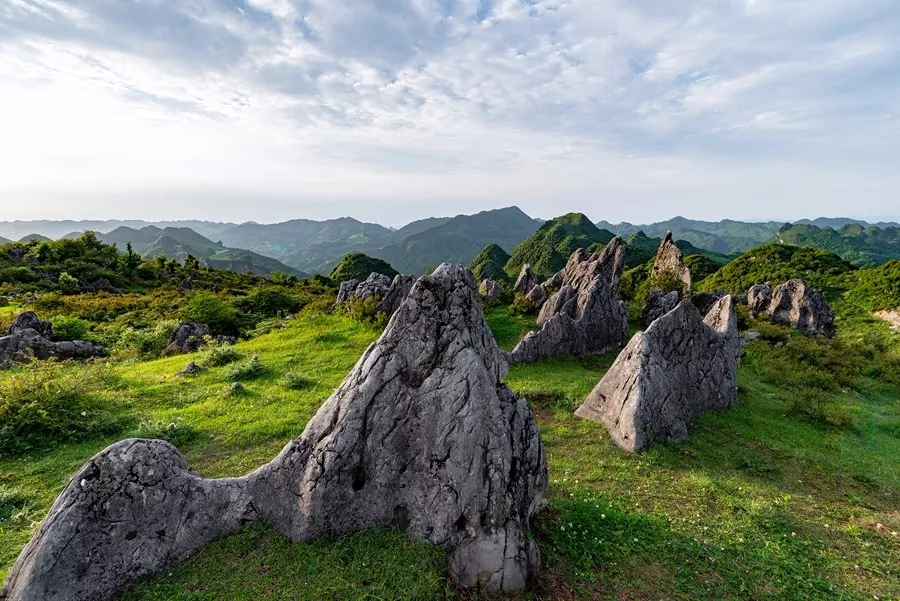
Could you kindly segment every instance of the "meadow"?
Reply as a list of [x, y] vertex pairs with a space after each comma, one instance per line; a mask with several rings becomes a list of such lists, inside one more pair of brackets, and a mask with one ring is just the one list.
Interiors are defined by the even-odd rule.
[[[528, 400], [537, 417], [549, 459], [549, 503], [532, 524], [546, 564], [534, 589], [516, 599], [900, 599], [900, 374], [896, 372], [897, 342], [883, 323], [852, 316], [838, 321], [843, 330], [837, 341], [812, 340], [765, 322], [753, 324], [764, 336], [746, 347], [739, 374], [739, 407], [726, 413], [704, 415], [692, 426], [690, 443], [658, 444], [639, 456], [626, 454], [611, 443], [602, 426], [575, 418], [572, 413], [616, 357], [560, 358], [513, 367], [505, 383]], [[178, 445], [195, 471], [211, 478], [244, 474], [275, 456], [285, 443], [296, 436], [381, 330], [373, 323], [311, 307], [250, 340], [189, 355], [146, 361], [135, 358], [103, 360], [88, 365], [47, 363], [0, 372], [0, 401], [47, 430], [5, 431], [19, 442], [0, 455], [0, 579], [4, 576], [66, 482], [88, 458], [112, 442], [130, 436], [165, 438]], [[446, 577], [446, 554], [395, 532], [362, 532], [340, 540], [293, 544], [264, 526], [257, 525], [215, 542], [182, 566], [127, 591], [125, 600], [376, 599], [472, 599], [480, 595], [455, 591]], [[500, 345], [509, 350], [534, 321], [502, 306], [485, 310]], [[40, 400], [59, 402], [60, 424], [42, 422]], [[191, 358], [210, 368], [195, 377], [174, 376]], [[242, 381], [244, 391], [231, 392], [232, 381]]]

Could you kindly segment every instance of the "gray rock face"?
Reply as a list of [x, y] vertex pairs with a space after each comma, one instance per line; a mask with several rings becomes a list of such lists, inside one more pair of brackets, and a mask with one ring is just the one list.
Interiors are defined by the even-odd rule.
[[499, 299], [503, 293], [503, 288], [501, 284], [491, 279], [484, 279], [479, 286], [479, 293], [482, 298], [489, 301]]
[[195, 322], [182, 322], [176, 328], [171, 335], [163, 352], [164, 356], [171, 356], [179, 354], [190, 353], [195, 351], [205, 344], [205, 336], [211, 335], [211, 331], [208, 325]]
[[751, 317], [756, 318], [761, 311], [767, 313], [772, 322], [791, 326], [808, 335], [820, 335], [831, 339], [837, 334], [833, 313], [821, 293], [811, 287], [803, 279], [795, 278], [777, 286], [773, 292], [768, 284], [753, 286], [748, 293], [748, 301]]
[[688, 439], [688, 425], [704, 410], [723, 411], [737, 403], [737, 370], [742, 346], [738, 334], [734, 302], [730, 295], [718, 300], [704, 320], [690, 301], [682, 301], [674, 310], [653, 322], [647, 330], [634, 336], [607, 373], [576, 412], [577, 416], [604, 424], [614, 442], [626, 451], [639, 452], [658, 440], [682, 441]]
[[417, 279], [414, 275], [396, 275], [389, 288], [381, 301], [376, 309], [391, 317], [396, 312], [411, 290]]
[[114, 444], [90, 460], [73, 478], [59, 497], [10, 572], [0, 596], [4, 601], [99, 601], [115, 598], [124, 586], [181, 562], [215, 538], [235, 531], [256, 518], [245, 479], [208, 480], [198, 477], [189, 470], [182, 456], [168, 442], [131, 439]]
[[537, 548], [529, 535], [529, 520], [541, 503], [547, 486], [546, 458], [534, 419], [526, 403], [500, 382], [508, 367], [484, 320], [473, 275], [463, 266], [441, 265], [432, 275], [419, 278], [379, 339], [370, 346], [336, 392], [325, 402], [299, 438], [288, 444], [276, 459], [241, 479], [207, 480], [193, 476], [175, 449], [160, 441], [123, 441], [93, 458], [62, 493], [50, 514], [17, 561], [0, 595], [4, 601], [103, 601], [114, 598], [126, 584], [179, 563], [215, 537], [233, 532], [246, 522], [260, 518], [296, 541], [335, 536], [373, 527], [393, 527], [451, 551], [451, 575], [459, 586], [511, 591], [523, 588], [540, 564]]
[[652, 322], [673, 310], [679, 304], [679, 295], [677, 291], [672, 291], [664, 295], [661, 289], [657, 288], [652, 288], [648, 295], [644, 309], [642, 311], [642, 320], [647, 328]]
[[535, 285], [528, 293], [525, 297], [531, 304], [535, 310], [540, 310], [548, 298], [548, 293], [546, 287], [543, 285]]
[[591, 255], [580, 249], [574, 253], [563, 270], [550, 279], [555, 283], [559, 281], [561, 288], [542, 305], [537, 321], [542, 330], [529, 333], [516, 347], [510, 356], [512, 362], [533, 362], [541, 358], [562, 355], [580, 356], [605, 352], [624, 344], [627, 334], [627, 312], [617, 296], [616, 287], [624, 268], [624, 246], [620, 238], [616, 237], [605, 248], [602, 253]]
[[761, 313], [766, 311], [771, 303], [772, 297], [771, 283], [767, 283], [760, 285], [755, 285], [751, 287], [747, 294], [747, 303], [749, 307], [749, 311], [750, 317], [755, 319]]
[[530, 264], [526, 264], [521, 267], [520, 273], [513, 287], [513, 292], [516, 293], [526, 295], [536, 286], [540, 283]]
[[193, 361], [190, 361], [185, 368], [177, 372], [176, 371], [176, 376], [189, 376], [196, 375], [207, 369], [207, 368], [197, 364]]
[[45, 360], [52, 358], [63, 359], [87, 359], [106, 355], [106, 349], [97, 344], [85, 341], [52, 341], [52, 323], [39, 319], [34, 312], [28, 311], [18, 315], [9, 329], [9, 335], [0, 338], [0, 368], [13, 363], [26, 363], [33, 359]]
[[692, 291], [692, 280], [690, 271], [683, 262], [683, 252], [674, 244], [671, 231], [668, 231], [661, 243], [652, 270], [652, 276], [655, 278], [664, 272], [669, 271], [673, 272], [678, 279], [683, 283], [685, 295], [690, 295]]
[[384, 274], [372, 273], [367, 279], [360, 282], [356, 280], [348, 280], [341, 283], [335, 305], [339, 306], [354, 298], [361, 300], [372, 297], [380, 298], [376, 310], [386, 313], [389, 317], [394, 313], [406, 297], [416, 280], [415, 276], [409, 275], [398, 275], [392, 279]]

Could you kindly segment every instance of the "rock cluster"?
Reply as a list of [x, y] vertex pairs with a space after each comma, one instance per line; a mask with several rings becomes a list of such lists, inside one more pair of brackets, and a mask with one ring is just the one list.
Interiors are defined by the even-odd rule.
[[0, 337], [0, 367], [15, 363], [26, 363], [33, 358], [43, 360], [51, 358], [66, 359], [85, 359], [106, 355], [106, 348], [94, 343], [85, 341], [53, 341], [52, 326], [50, 322], [40, 320], [34, 312], [27, 311], [18, 315], [9, 329], [7, 336]]
[[542, 330], [529, 333], [516, 347], [509, 357], [514, 362], [533, 362], [541, 358], [562, 355], [580, 356], [605, 352], [624, 344], [627, 334], [627, 312], [617, 296], [616, 287], [624, 269], [624, 246], [620, 238], [616, 237], [598, 254], [590, 254], [581, 249], [575, 251], [564, 268], [543, 284], [544, 289], [560, 287], [541, 307], [537, 322]]
[[484, 299], [490, 301], [499, 299], [503, 294], [503, 287], [499, 282], [489, 279], [484, 279], [479, 286], [479, 294]]
[[94, 458], [71, 481], [11, 571], [0, 598], [6, 601], [112, 600], [130, 582], [173, 566], [216, 537], [232, 532], [259, 518], [294, 540], [341, 536], [353, 531], [379, 527], [393, 527], [451, 552], [450, 574], [459, 586], [500, 590], [522, 589], [539, 566], [539, 554], [529, 531], [529, 520], [541, 503], [547, 486], [546, 459], [537, 426], [527, 404], [500, 382], [508, 367], [484, 320], [473, 275], [465, 267], [445, 265], [418, 280], [378, 340], [370, 346], [349, 375], [308, 424], [301, 436], [287, 445], [275, 460], [241, 479], [208, 480], [195, 476], [172, 445], [159, 441], [131, 440], [117, 443]]
[[180, 323], [175, 329], [171, 335], [163, 352], [164, 356], [171, 356], [175, 355], [194, 352], [206, 343], [205, 337], [210, 336], [211, 332], [209, 325], [189, 321]]
[[820, 335], [830, 339], [836, 335], [836, 328], [832, 311], [821, 293], [811, 287], [803, 279], [795, 278], [776, 286], [773, 292], [768, 284], [753, 286], [747, 294], [752, 318], [764, 311], [772, 322], [792, 326], [807, 335]]
[[372, 297], [378, 299], [377, 311], [383, 312], [390, 316], [394, 313], [406, 297], [416, 280], [415, 276], [409, 275], [398, 275], [391, 279], [388, 275], [373, 273], [364, 281], [352, 280], [343, 281], [340, 285], [335, 306], [342, 305], [351, 299], [363, 300]]
[[734, 299], [726, 295], [715, 304], [704, 320], [691, 301], [684, 300], [672, 311], [654, 321], [648, 329], [635, 335], [600, 382], [576, 412], [577, 416], [599, 422], [606, 426], [613, 441], [626, 451], [639, 452], [658, 440], [687, 440], [688, 425], [703, 410], [721, 411], [732, 407], [737, 401], [737, 370], [742, 346], [738, 336]]

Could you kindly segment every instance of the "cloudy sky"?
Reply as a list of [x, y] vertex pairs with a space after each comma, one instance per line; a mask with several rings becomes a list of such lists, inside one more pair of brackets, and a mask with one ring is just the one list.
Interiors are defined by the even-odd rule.
[[429, 215], [450, 215], [515, 204], [539, 218], [577, 209], [598, 220], [648, 222], [673, 216], [794, 219], [805, 216], [897, 217], [900, 209], [900, 3], [891, 0], [0, 0], [0, 218], [195, 218], [267, 222], [297, 217], [324, 218], [348, 215], [392, 225]]

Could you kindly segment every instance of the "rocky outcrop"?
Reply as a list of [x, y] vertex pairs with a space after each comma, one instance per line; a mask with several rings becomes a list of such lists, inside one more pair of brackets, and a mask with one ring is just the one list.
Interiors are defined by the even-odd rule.
[[[702, 315], [707, 314], [718, 301], [725, 296], [727, 296], [727, 292], [723, 290], [719, 290], [712, 292], [706, 292], [694, 294], [690, 297], [690, 300]], [[741, 304], [741, 299], [735, 296], [733, 299], [735, 305]]]
[[683, 293], [686, 297], [692, 293], [692, 280], [690, 271], [683, 261], [683, 253], [674, 243], [671, 231], [668, 231], [660, 244], [652, 270], [652, 277], [656, 279], [666, 272], [671, 272], [683, 284]]
[[769, 285], [753, 286], [748, 293], [748, 301], [751, 311], [751, 317], [755, 317], [764, 311], [772, 322], [793, 327], [807, 335], [819, 335], [830, 339], [836, 335], [836, 328], [832, 311], [821, 293], [811, 287], [802, 279], [796, 278], [779, 285], [770, 293]]
[[667, 294], [663, 294], [661, 289], [657, 288], [652, 288], [649, 293], [641, 315], [643, 323], [647, 328], [655, 320], [673, 310], [679, 304], [679, 293], [676, 291], [672, 291]]
[[0, 368], [15, 363], [26, 363], [34, 359], [43, 360], [54, 358], [63, 360], [70, 359], [87, 359], [106, 355], [106, 348], [94, 343], [85, 341], [52, 341], [52, 323], [40, 320], [34, 312], [28, 311], [17, 316], [10, 328], [7, 336], [0, 337]]
[[479, 294], [484, 300], [491, 301], [499, 299], [503, 294], [503, 287], [499, 282], [489, 279], [484, 279], [479, 286]]
[[543, 285], [535, 285], [525, 297], [535, 310], [540, 310], [548, 298], [548, 293], [546, 287]]
[[674, 310], [654, 321], [648, 329], [635, 335], [600, 382], [576, 412], [577, 416], [604, 424], [614, 442], [626, 451], [639, 452], [658, 440], [682, 441], [688, 439], [688, 426], [702, 410], [723, 411], [737, 403], [737, 371], [741, 350], [738, 334], [734, 301], [730, 295], [718, 300], [704, 320], [690, 300], [682, 301]]
[[201, 373], [207, 369], [206, 367], [196, 364], [195, 361], [190, 361], [185, 368], [175, 373], [176, 376], [192, 376]]
[[536, 322], [542, 330], [529, 333], [516, 347], [510, 355], [512, 362], [533, 362], [541, 358], [562, 355], [587, 355], [605, 352], [624, 344], [627, 334], [627, 312], [617, 296], [616, 287], [624, 269], [624, 246], [620, 238], [616, 237], [604, 249], [602, 253], [592, 255], [580, 249], [571, 256], [565, 268], [544, 285], [560, 285], [560, 289], [543, 304]]
[[516, 294], [526, 295], [536, 286], [540, 283], [538, 278], [535, 274], [530, 264], [524, 264], [521, 269], [518, 277], [513, 287], [513, 292]]
[[540, 564], [537, 548], [529, 533], [529, 520], [541, 503], [547, 486], [546, 459], [536, 424], [527, 404], [500, 382], [508, 368], [484, 320], [473, 275], [461, 266], [441, 265], [432, 275], [419, 278], [379, 339], [369, 347], [349, 375], [308, 424], [300, 437], [287, 445], [275, 460], [243, 478], [207, 481], [192, 474], [172, 445], [158, 441], [123, 441], [96, 456], [72, 480], [11, 571], [0, 598], [6, 601], [111, 600], [128, 583], [178, 564], [214, 537], [234, 531], [249, 521], [261, 519], [294, 540], [341, 536], [357, 530], [382, 527], [398, 529], [450, 551], [450, 573], [457, 585], [495, 590], [523, 589]]
[[194, 352], [206, 343], [205, 337], [210, 336], [211, 331], [208, 325], [195, 322], [182, 322], [176, 328], [171, 335], [163, 352], [164, 356], [170, 356]]
[[397, 275], [392, 279], [388, 276], [377, 273], [373, 273], [364, 281], [348, 280], [341, 283], [335, 305], [340, 306], [352, 299], [363, 300], [370, 297], [378, 299], [376, 310], [384, 313], [389, 316], [393, 314], [403, 301], [416, 280], [415, 276], [409, 275]]

